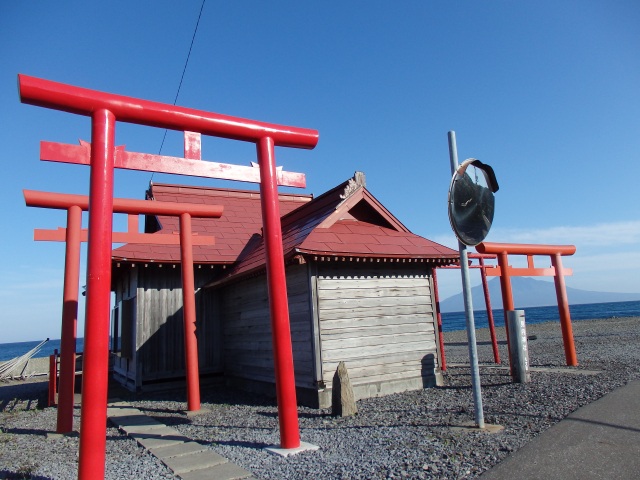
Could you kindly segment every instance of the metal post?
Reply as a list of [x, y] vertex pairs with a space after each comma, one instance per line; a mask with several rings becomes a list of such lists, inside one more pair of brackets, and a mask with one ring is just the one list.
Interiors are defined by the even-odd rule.
[[198, 353], [198, 348], [196, 332], [196, 319], [195, 288], [193, 264], [191, 216], [187, 213], [182, 213], [180, 217], [180, 237], [183, 307], [184, 340], [185, 350], [185, 364], [187, 380], [187, 407], [189, 411], [200, 411], [200, 399]]
[[114, 161], [115, 116], [108, 109], [97, 109], [92, 116], [92, 131], [88, 246], [86, 309], [84, 344], [81, 422], [78, 473], [79, 480], [91, 480], [104, 478], [106, 449], [106, 418], [108, 386], [108, 374], [111, 272]]
[[[482, 429], [485, 428], [483, 410], [481, 388], [478, 363], [473, 308], [469, 275], [468, 258], [466, 245], [459, 241], [459, 247], [462, 278], [463, 294], [465, 309], [469, 356], [471, 367], [471, 376], [475, 413], [475, 420], [478, 427]], [[457, 150], [455, 132], [451, 130], [448, 134], [451, 169], [452, 176], [456, 172], [458, 164]]]
[[444, 344], [444, 337], [442, 329], [442, 318], [440, 308], [439, 297], [436, 268], [434, 267], [432, 270], [433, 274], [433, 278], [434, 292], [436, 308], [437, 322], [439, 334], [440, 357], [440, 367], [442, 371], [446, 371], [446, 358]]
[[266, 256], [266, 265], [272, 333], [272, 341], [281, 443], [281, 448], [286, 449], [299, 448], [300, 442], [292, 347], [289, 319], [286, 278], [283, 249], [274, 147], [274, 140], [269, 137], [264, 137], [256, 144], [261, 176], [260, 188], [263, 217], [263, 233]]
[[568, 301], [560, 253], [556, 253], [550, 256], [552, 264], [555, 270], [554, 280], [558, 305], [562, 333], [566, 360], [567, 365], [572, 366], [577, 366], [578, 364], [573, 335]]
[[65, 271], [63, 297], [60, 367], [59, 393], [57, 417], [57, 433], [70, 433], [73, 429], [73, 419], [75, 380], [76, 348], [80, 259], [80, 254], [82, 209], [78, 206], [73, 206], [68, 209], [65, 251]]
[[507, 321], [510, 327], [509, 332], [510, 337], [509, 342], [512, 346], [510, 354], [510, 362], [512, 373], [512, 381], [518, 383], [526, 383], [530, 381], [528, 346], [526, 331], [525, 313], [524, 310], [511, 310], [507, 312]]

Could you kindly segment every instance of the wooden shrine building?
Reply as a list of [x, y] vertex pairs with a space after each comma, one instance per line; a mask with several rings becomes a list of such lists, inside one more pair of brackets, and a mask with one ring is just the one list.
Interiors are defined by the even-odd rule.
[[[432, 268], [457, 262], [458, 252], [412, 233], [367, 190], [363, 174], [359, 174], [318, 197], [295, 194], [279, 194], [298, 403], [323, 408], [330, 405], [332, 381], [338, 362], [345, 361], [357, 399], [432, 386], [441, 383]], [[216, 237], [215, 246], [194, 246], [199, 367], [201, 375], [218, 375], [241, 388], [268, 393], [275, 388], [259, 192], [162, 184], [152, 184], [147, 192], [148, 200], [224, 205], [224, 215], [219, 219], [193, 219], [192, 231]], [[179, 246], [126, 245], [113, 250], [113, 289], [117, 298], [113, 314], [114, 372], [117, 379], [133, 391], [154, 382], [180, 378], [185, 376]], [[146, 233], [179, 231], [177, 217], [146, 217]]]

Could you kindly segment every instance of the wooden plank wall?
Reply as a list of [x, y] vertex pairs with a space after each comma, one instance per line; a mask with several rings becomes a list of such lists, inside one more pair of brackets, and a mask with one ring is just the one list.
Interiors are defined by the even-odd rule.
[[330, 388], [338, 363], [345, 362], [353, 385], [408, 379], [423, 376], [426, 384], [433, 380], [434, 369], [438, 362], [434, 309], [432, 301], [431, 277], [426, 266], [419, 264], [348, 263], [319, 264], [317, 281], [323, 375], [324, 383]]
[[[140, 381], [145, 381], [185, 376], [184, 349], [183, 304], [180, 267], [172, 268], [171, 264], [161, 267], [153, 265], [147, 267], [137, 266], [138, 272], [137, 304], [136, 361], [141, 374]], [[195, 268], [196, 302], [196, 333], [198, 340], [199, 374], [218, 372], [222, 370], [221, 355], [221, 330], [220, 319], [215, 313], [210, 290], [197, 290], [211, 279], [212, 271], [208, 268], [199, 269]]]
[[[118, 270], [116, 275], [114, 275], [115, 291], [115, 305], [112, 314], [112, 322], [109, 334], [114, 335], [114, 322], [119, 322], [120, 347], [113, 357], [113, 365], [114, 371], [119, 377], [122, 383], [134, 388], [138, 385], [135, 364], [134, 340], [136, 329], [135, 321], [137, 308], [135, 304], [137, 285], [137, 271], [133, 269], [128, 268]], [[130, 316], [128, 324], [129, 332], [122, 332], [123, 315]], [[127, 315], [123, 311], [124, 307], [128, 310]], [[122, 342], [129, 344], [124, 346], [124, 352]]]
[[[220, 301], [220, 311], [224, 324], [224, 373], [234, 377], [271, 383], [275, 383], [272, 348], [272, 341], [266, 276], [262, 274], [224, 287], [217, 294]], [[296, 385], [307, 387], [313, 385], [313, 360], [309, 287], [309, 278], [307, 265], [291, 265], [286, 268], [287, 278], [287, 287]]]

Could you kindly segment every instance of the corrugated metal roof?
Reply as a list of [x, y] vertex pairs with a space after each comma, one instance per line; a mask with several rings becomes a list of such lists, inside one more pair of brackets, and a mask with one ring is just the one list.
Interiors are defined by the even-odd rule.
[[[365, 187], [361, 186], [347, 190], [347, 181], [326, 193], [286, 215], [282, 219], [283, 247], [285, 258], [290, 258], [297, 254], [334, 257], [381, 258], [395, 258], [439, 260], [446, 264], [458, 259], [458, 252], [412, 233], [377, 201]], [[265, 264], [265, 255], [262, 237], [256, 236], [243, 252], [226, 277], [245, 274], [263, 268]]]
[[[261, 233], [262, 226], [260, 196], [258, 191], [239, 190], [175, 185], [155, 183], [151, 185], [149, 192], [150, 201], [177, 202], [218, 205], [225, 207], [222, 217], [218, 219], [192, 219], [192, 230], [195, 234], [215, 236], [215, 246], [193, 246], [194, 263], [208, 263], [231, 264], [235, 262], [252, 235]], [[138, 262], [180, 262], [179, 246], [143, 245], [127, 244], [113, 250], [112, 255], [114, 260]], [[280, 208], [283, 215], [312, 200], [312, 195], [287, 194], [279, 194]], [[179, 219], [175, 217], [157, 216], [162, 233], [179, 232]]]
[[[308, 195], [283, 194], [279, 196], [285, 258], [291, 258], [297, 254], [342, 257], [419, 259], [449, 263], [459, 258], [458, 252], [412, 233], [398, 220], [363, 186], [348, 180], [315, 199]], [[215, 246], [194, 246], [194, 263], [233, 264], [228, 276], [241, 275], [264, 268], [265, 263], [260, 200], [260, 192], [162, 184], [153, 184], [149, 192], [154, 200], [221, 205], [225, 206], [221, 219], [192, 219], [193, 233], [215, 236]], [[113, 251], [113, 260], [145, 262], [180, 262], [179, 246], [125, 245]], [[158, 217], [162, 233], [178, 232], [179, 228], [178, 217]]]

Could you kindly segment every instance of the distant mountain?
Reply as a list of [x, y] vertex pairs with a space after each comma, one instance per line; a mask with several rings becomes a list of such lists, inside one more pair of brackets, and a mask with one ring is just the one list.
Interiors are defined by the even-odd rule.
[[[542, 281], [527, 277], [511, 277], [514, 302], [516, 308], [557, 305], [555, 286], [554, 282]], [[601, 292], [590, 291], [566, 287], [567, 295], [570, 305], [581, 304], [632, 301], [640, 301], [640, 294]], [[464, 306], [462, 293], [461, 293], [440, 301], [441, 312], [456, 312], [464, 310]], [[502, 298], [499, 278], [495, 277], [488, 281], [492, 309], [502, 309]], [[472, 299], [474, 311], [485, 309], [485, 301], [482, 286], [472, 287]]]

